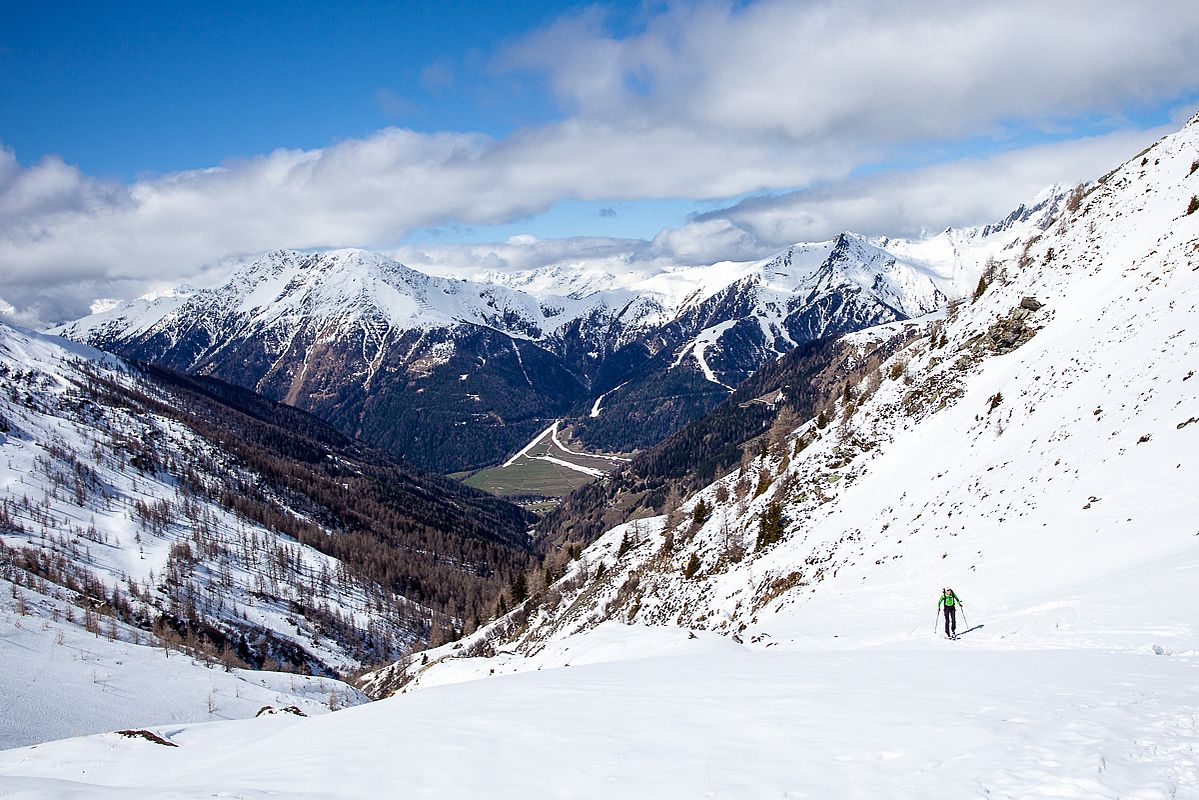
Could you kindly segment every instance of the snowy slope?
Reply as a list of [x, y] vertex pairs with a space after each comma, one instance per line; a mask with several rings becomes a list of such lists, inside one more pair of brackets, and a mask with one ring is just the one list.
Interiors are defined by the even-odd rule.
[[902, 260], [916, 265], [934, 276], [938, 286], [950, 298], [968, 297], [975, 289], [980, 275], [989, 259], [1001, 260], [1011, 258], [1014, 250], [1030, 237], [1042, 233], [1061, 212], [1076, 189], [1056, 184], [1043, 190], [1028, 202], [1020, 206], [1003, 219], [993, 223], [965, 228], [950, 228], [935, 235], [919, 239], [878, 238], [871, 242]]
[[[154, 392], [114, 357], [59, 339], [0, 325], [0, 377], [7, 392], [0, 399], [0, 455], [0, 540], [16, 564], [19, 550], [65, 561], [62, 568], [39, 568], [46, 592], [68, 598], [80, 590], [100, 602], [116, 593], [132, 604], [131, 615], [152, 617], [164, 611], [182, 617], [198, 612], [236, 640], [240, 629], [278, 638], [280, 646], [324, 669], [354, 669], [359, 660], [335, 639], [320, 639], [315, 622], [301, 618], [311, 608], [322, 606], [362, 629], [384, 620], [369, 609], [377, 587], [353, 579], [321, 581], [320, 576], [345, 576], [345, 568], [334, 558], [251, 521], [199, 492], [197, 484], [235, 480], [257, 481], [212, 444], [178, 422], [92, 396], [90, 388], [107, 379], [134, 391]], [[321, 597], [304, 599], [314, 581], [322, 584]], [[190, 471], [190, 488], [179, 478], [185, 469]], [[149, 454], [133, 442], [149, 443], [155, 464]], [[287, 501], [279, 497], [279, 509], [288, 510]]]
[[99, 732], [171, 723], [252, 718], [266, 705], [281, 709], [292, 705], [310, 716], [368, 701], [362, 693], [339, 680], [288, 673], [226, 669], [159, 646], [145, 632], [110, 618], [98, 623], [94, 633], [83, 628], [83, 613], [78, 608], [7, 580], [0, 580], [0, 679], [5, 697], [0, 723], [0, 749]]
[[[394, 587], [418, 573], [432, 593], [449, 577], [464, 603], [472, 591], [490, 597], [476, 566], [503, 552], [477, 540], [504, 535], [490, 512], [509, 514], [509, 533], [525, 534], [521, 512], [443, 480], [414, 474], [288, 408], [286, 434], [273, 433], [278, 408], [257, 397], [257, 406], [240, 405], [231, 388], [207, 384], [208, 400], [188, 399], [186, 385], [132, 368], [114, 356], [62, 339], [0, 325], [0, 697], [0, 747], [165, 721], [249, 717], [266, 703], [309, 706], [330, 701], [340, 706], [365, 699], [331, 677], [396, 657], [447, 618], [447, 608], [427, 608], [417, 586], [401, 597]], [[388, 584], [368, 572], [342, 540], [364, 547], [360, 526], [371, 523], [376, 548], [410, 549]], [[357, 492], [357, 503], [375, 502], [329, 530], [329, 494], [318, 495], [324, 475]], [[393, 535], [378, 509], [418, 533], [408, 540]], [[279, 480], [280, 462], [291, 474], [305, 476], [305, 487]], [[275, 675], [270, 669], [327, 676], [325, 680]], [[381, 469], [387, 484], [363, 471]], [[264, 668], [263, 678], [236, 667]], [[480, 520], [473, 534], [462, 517]], [[415, 498], [422, 508], [400, 507]]]
[[[977, 303], [961, 305], [856, 389], [851, 409], [837, 401], [824, 431], [809, 422], [766, 454], [687, 500], [669, 536], [662, 517], [622, 525], [592, 545], [543, 599], [458, 646], [441, 648], [375, 677], [374, 688], [417, 689], [485, 678], [502, 693], [499, 676], [570, 664], [568, 652], [608, 625], [625, 621], [721, 631], [748, 647], [788, 661], [790, 671], [763, 691], [774, 702], [801, 695], [787, 734], [804, 744], [800, 753], [775, 754], [804, 776], [795, 784], [772, 780], [765, 764], [757, 788], [816, 796], [879, 796], [900, 786], [915, 796], [1199, 797], [1194, 671], [1199, 664], [1199, 541], [1195, 477], [1199, 472], [1199, 381], [1190, 361], [1199, 349], [1199, 216], [1184, 213], [1199, 184], [1198, 120], [1104, 178], [1011, 253]], [[958, 643], [941, 640], [935, 598], [948, 583], [966, 600]], [[785, 515], [781, 541], [758, 547], [762, 514], [774, 503]], [[701, 498], [713, 510], [704, 525], [692, 526], [690, 513]], [[723, 697], [728, 687], [705, 684], [687, 695]], [[656, 728], [695, 744], [672, 719]], [[720, 670], [720, 660], [699, 655], [699, 669]], [[738, 774], [736, 760], [717, 770], [721, 780]], [[694, 554], [699, 568], [690, 580], [682, 573]]]
[[[178, 749], [95, 737], [0, 753], [0, 775], [14, 796], [206, 796], [219, 791], [247, 796], [373, 797], [385, 785], [414, 796], [563, 797], [794, 797], [1191, 798], [1199, 796], [1199, 751], [1196, 747], [1199, 592], [1194, 477], [1199, 469], [1199, 382], [1189, 362], [1199, 347], [1199, 215], [1184, 215], [1198, 188], [1199, 118], [1100, 181], [1027, 247], [1017, 247], [976, 302], [959, 305], [858, 387], [847, 409], [839, 391], [826, 428], [809, 421], [684, 503], [678, 516], [634, 521], [611, 531], [573, 560], [554, 588], [467, 640], [424, 653], [374, 679], [407, 691], [384, 701], [267, 731], [250, 722], [164, 729]], [[936, 596], [947, 583], [966, 601], [960, 641], [937, 635]], [[758, 546], [761, 516], [773, 504], [786, 515], [777, 541]], [[713, 508], [706, 521], [689, 521], [700, 498]], [[700, 565], [689, 579], [682, 574], [693, 554]]]
[[[183, 653], [185, 642], [157, 625], [169, 618], [185, 630], [183, 603], [194, 603], [207, 623], [277, 659], [300, 652], [330, 670], [357, 666], [356, 656], [338, 641], [310, 642], [295, 621], [302, 586], [287, 578], [264, 581], [267, 571], [235, 554], [249, 554], [248, 540], [256, 538], [259, 555], [266, 546], [285, 549], [310, 569], [339, 569], [336, 560], [240, 519], [225, 509], [182, 494], [176, 477], [134, 467], [121, 443], [135, 437], [154, 442], [163, 461], [186, 453], [221, 458], [211, 445], [185, 429], [162, 419], [136, 417], [130, 408], [107, 407], [90, 399], [83, 388], [100, 376], [133, 385], [133, 378], [116, 358], [77, 344], [0, 326], [0, 509], [0, 590], [0, 684], [5, 700], [0, 722], [0, 746], [11, 746], [84, 733], [184, 719], [248, 717], [265, 704], [298, 705], [311, 711], [335, 695], [334, 704], [349, 705], [366, 699], [340, 681], [215, 668]], [[340, 612], [364, 624], [372, 618], [361, 586], [332, 601]], [[162, 524], [138, 511], [183, 502], [173, 514], [190, 518]], [[222, 556], [201, 554], [220, 540]]]
[[[1199, 216], [1184, 214], [1199, 177], [1193, 172], [1199, 126], [1195, 122], [1099, 182], [1078, 204], [1012, 254], [978, 302], [962, 304], [855, 389], [852, 405], [830, 398], [829, 428], [805, 427], [682, 505], [685, 518], [701, 498], [714, 510], [696, 531], [687, 520], [670, 532], [674, 548], [666, 551], [661, 518], [611, 532], [586, 552], [567, 580], [605, 564], [605, 576], [565, 591], [556, 611], [539, 611], [525, 634], [530, 645], [612, 618], [722, 630], [746, 639], [768, 635], [772, 641], [907, 641], [928, 635], [929, 596], [950, 582], [990, 624], [974, 638], [1000, 641], [1010, 634], [996, 619], [1020, 619], [1021, 641], [1148, 651], [1154, 643], [1170, 650], [1193, 650], [1199, 593], [1183, 589], [1199, 549], [1194, 521], [1199, 383], [1188, 361], [1199, 346]], [[775, 502], [789, 519], [780, 543], [758, 549], [759, 518]], [[1157, 581], [1172, 589], [1168, 609], [1134, 591]], [[701, 564], [696, 578], [685, 580], [680, 571], [694, 553]], [[1129, 614], [1102, 596], [1107, 592], [1133, 601]], [[627, 533], [634, 545], [621, 559], [614, 554]], [[1082, 596], [1097, 602], [1076, 622]]]
[[[410, 797], [576, 798], [581, 797], [950, 797], [1045, 798], [1193, 797], [1193, 710], [1199, 697], [1191, 668], [1179, 659], [1110, 654], [1098, 659], [1079, 651], [963, 648], [939, 653], [917, 650], [781, 652], [684, 640], [647, 658], [607, 661], [598, 651], [618, 646], [620, 637], [604, 636], [598, 641], [579, 640], [572, 666], [437, 687], [312, 719], [279, 719], [157, 728], [177, 749], [105, 735], [0, 753], [0, 786], [16, 798], [102, 797], [195, 798], [211, 796], [357, 798], [376, 797], [381, 786]], [[626, 627], [624, 636], [632, 640], [652, 632]]]

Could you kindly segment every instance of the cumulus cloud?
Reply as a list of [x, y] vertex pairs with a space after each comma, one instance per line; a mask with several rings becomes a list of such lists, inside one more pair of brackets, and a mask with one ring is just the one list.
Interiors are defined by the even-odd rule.
[[[80, 284], [64, 287], [63, 282], [181, 276], [224, 256], [282, 247], [377, 246], [412, 230], [456, 221], [471, 224], [498, 223], [542, 211], [564, 196], [592, 200], [663, 196], [727, 196], [780, 179], [796, 185], [848, 168], [845, 156], [786, 163], [784, 148], [764, 142], [707, 137], [700, 132], [674, 128], [619, 128], [570, 120], [497, 140], [477, 134], [424, 134], [389, 128], [366, 139], [346, 141], [318, 151], [279, 150], [262, 157], [120, 186], [102, 184], [53, 159], [23, 170], [7, 152], [8, 172], [0, 189], [0, 208], [13, 208], [15, 213], [0, 220], [0, 276], [15, 303], [32, 303], [34, 295], [80, 291]], [[61, 315], [75, 315], [86, 298], [74, 296]]]
[[542, 72], [564, 105], [586, 118], [623, 119], [634, 113], [643, 119], [733, 130], [776, 130], [799, 142], [833, 136], [868, 145], [958, 136], [1001, 129], [1006, 121], [1048, 123], [1074, 115], [1121, 111], [1131, 99], [1149, 100], [1197, 83], [1193, 66], [1199, 58], [1199, 6], [1189, 0], [1162, 0], [1148, 14], [1144, 7], [1117, 0], [1095, 0], [1084, 5], [1023, 0], [968, 4], [953, 0], [865, 0], [861, 2], [766, 0], [754, 3], [708, 2], [674, 5], [649, 21], [644, 32], [618, 39], [604, 32], [603, 15], [594, 7], [560, 21], [508, 50], [503, 59], [508, 65]]
[[982, 158], [965, 158], [912, 170], [895, 170], [832, 182], [776, 196], [753, 197], [722, 209], [696, 215], [679, 227], [663, 229], [651, 240], [581, 237], [544, 240], [522, 236], [491, 244], [432, 244], [399, 248], [392, 255], [418, 269], [460, 276], [528, 270], [552, 265], [620, 273], [647, 274], [667, 266], [708, 264], [723, 260], [744, 261], [765, 258], [796, 242], [824, 241], [846, 230], [872, 236], [915, 237], [954, 227], [997, 221], [1053, 183], [1069, 186], [1092, 180], [1173, 129], [1168, 127], [1128, 131], [1020, 149]]
[[965, 158], [912, 170], [892, 171], [829, 183], [777, 196], [750, 198], [724, 209], [695, 216], [685, 227], [668, 232], [671, 239], [693, 240], [702, 244], [720, 236], [741, 244], [746, 252], [768, 252], [798, 241], [821, 241], [847, 230], [872, 235], [914, 237], [952, 227], [996, 221], [1052, 183], [1071, 185], [1094, 179], [1173, 129], [1169, 127], [1125, 131], [1015, 150], [984, 158]]
[[658, 266], [667, 265], [653, 251], [651, 243], [643, 240], [602, 237], [568, 237], [544, 240], [522, 234], [497, 243], [457, 244], [426, 243], [419, 245], [407, 245], [394, 249], [390, 254], [398, 260], [416, 269], [436, 274], [463, 277], [484, 275], [489, 272], [517, 272], [553, 265], [565, 268], [584, 268], [618, 273], [628, 270], [649, 271]]
[[[774, 199], [750, 200], [634, 245], [570, 239], [579, 259], [675, 259], [694, 262], [754, 256], [774, 243], [819, 236], [841, 228], [902, 230], [974, 220], [997, 210], [979, 186], [983, 168], [997, 165], [1008, 172], [987, 179], [1009, 194], [1056, 179], [1053, 158], [1032, 156], [931, 168], [916, 176], [852, 180], [847, 176], [902, 149], [967, 137], [1003, 137], [1015, 129], [1114, 114], [1141, 100], [1158, 102], [1199, 86], [1199, 4], [1163, 0], [1149, 13], [1126, 3], [1101, 0], [1085, 5], [1011, 0], [999, 3], [901, 2], [760, 2], [675, 5], [648, 16], [642, 29], [622, 38], [606, 33], [601, 11], [570, 16], [516, 44], [498, 58], [497, 69], [536, 72], [567, 109], [563, 119], [496, 138], [474, 133], [421, 133], [395, 128], [314, 150], [279, 150], [253, 158], [126, 184], [99, 181], [54, 157], [23, 167], [11, 151], [0, 149], [0, 285], [14, 315], [51, 322], [83, 314], [97, 297], [125, 296], [154, 282], [183, 278], [227, 256], [281, 247], [393, 246], [413, 230], [450, 224], [492, 224], [527, 217], [567, 198], [604, 202], [665, 197], [716, 198], [801, 189]], [[511, 265], [551, 257], [550, 245], [491, 245], [478, 256]], [[454, 73], [433, 64], [423, 77], [427, 88], [451, 87]]]

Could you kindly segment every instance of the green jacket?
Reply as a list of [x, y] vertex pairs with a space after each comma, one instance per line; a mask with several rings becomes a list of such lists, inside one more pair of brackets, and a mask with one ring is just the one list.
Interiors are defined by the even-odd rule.
[[951, 607], [957, 605], [962, 605], [963, 603], [952, 590], [951, 592], [941, 594], [938, 604], [938, 610], [940, 610], [943, 605]]

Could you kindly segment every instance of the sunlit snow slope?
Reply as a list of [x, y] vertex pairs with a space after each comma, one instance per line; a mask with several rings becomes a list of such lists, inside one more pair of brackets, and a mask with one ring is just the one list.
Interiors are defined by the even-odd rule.
[[[365, 797], [385, 790], [415, 797], [786, 797], [1193, 798], [1199, 795], [1199, 633], [1199, 504], [1195, 492], [1199, 430], [1199, 216], [1184, 213], [1199, 188], [1199, 119], [1094, 184], [1028, 247], [1013, 250], [977, 301], [959, 306], [855, 388], [830, 400], [828, 426], [808, 422], [682, 504], [679, 514], [622, 525], [585, 550], [556, 585], [468, 640], [428, 652], [375, 677], [373, 686], [405, 689], [388, 700], [267, 731], [244, 723], [165, 730], [180, 748], [94, 737], [3, 753], [0, 774], [16, 797], [98, 796], [201, 797], [219, 791], [245, 796]], [[936, 598], [950, 584], [966, 602], [959, 641], [947, 641], [937, 631]], [[783, 515], [777, 529], [762, 524], [772, 506]], [[692, 522], [700, 498], [712, 512]]]

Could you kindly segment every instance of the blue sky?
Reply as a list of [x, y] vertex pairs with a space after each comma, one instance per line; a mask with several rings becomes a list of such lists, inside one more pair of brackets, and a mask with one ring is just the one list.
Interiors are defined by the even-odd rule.
[[[25, 165], [54, 154], [92, 175], [124, 181], [207, 167], [284, 148], [318, 148], [394, 125], [423, 132], [476, 131], [498, 137], [560, 117], [560, 110], [535, 76], [501, 73], [492, 63], [505, 44], [587, 4], [523, 0], [500, 3], [471, 1], [449, 3], [301, 2], [127, 3], [16, 3], [0, 38], [0, 139]], [[668, 197], [614, 202], [561, 201], [546, 211], [498, 225], [449, 224], [412, 231], [404, 241], [477, 242], [532, 232], [541, 237], [587, 235], [650, 238], [661, 228], [708, 209], [713, 203]], [[613, 5], [605, 12], [605, 28], [616, 33], [635, 29], [654, 4]]]
[[368, 2], [8, 3], [0, 36], [0, 137], [26, 164], [52, 152], [92, 174], [129, 180], [144, 174], [208, 167], [230, 158], [253, 156], [279, 147], [316, 148], [395, 124], [420, 130], [479, 130], [499, 136], [514, 127], [542, 122], [555, 112], [544, 96], [507, 79], [487, 80], [487, 62], [504, 41], [547, 23], [569, 8], [569, 4], [515, 0], [508, 2], [402, 3]]
[[0, 316], [35, 324], [77, 316], [97, 297], [121, 297], [202, 274], [222, 259], [271, 249], [358, 246], [419, 256], [423, 265], [469, 270], [476, 259], [522, 269], [549, 260], [586, 265], [592, 253], [646, 267], [763, 257], [793, 241], [821, 239], [847, 229], [869, 234], [905, 235], [997, 218], [1049, 183], [1092, 178], [1182, 122], [1199, 106], [1199, 3], [1159, 0], [1152, 15], [1118, 0], [1094, 0], [1086, 8], [1028, 0], [967, 4], [946, 0], [838, 0], [597, 4], [527, 2], [504, 3], [7, 3], [0, 29]]

